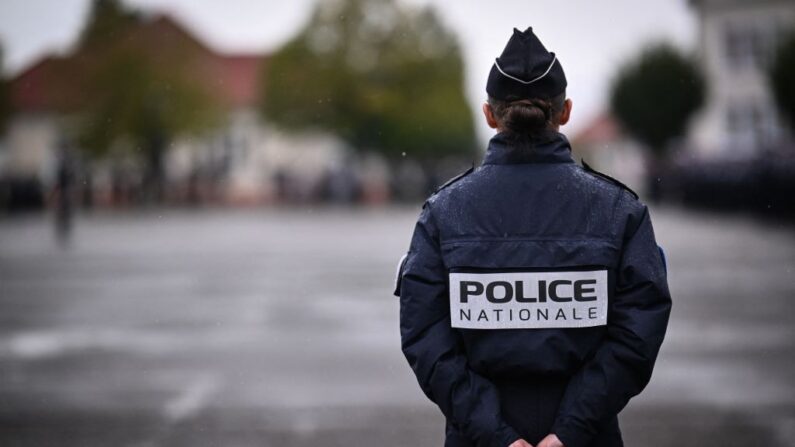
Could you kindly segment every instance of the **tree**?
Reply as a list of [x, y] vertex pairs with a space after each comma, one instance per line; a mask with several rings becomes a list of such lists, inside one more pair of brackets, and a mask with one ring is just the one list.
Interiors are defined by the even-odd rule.
[[475, 147], [472, 117], [463, 92], [463, 66], [459, 47], [452, 33], [444, 29], [432, 9], [413, 10], [402, 7], [393, 0], [340, 0], [331, 2], [320, 2], [305, 27], [271, 58], [264, 76], [262, 111], [267, 120], [288, 130], [322, 129], [338, 135], [356, 149], [378, 151], [392, 158], [407, 155], [428, 160], [444, 155], [471, 153]]
[[90, 15], [88, 20], [80, 35], [78, 43], [80, 47], [87, 47], [100, 45], [116, 39], [130, 27], [140, 21], [140, 15], [134, 11], [125, 8], [119, 0], [93, 0]]
[[[102, 46], [95, 42], [88, 50], [89, 56], [84, 58], [85, 82], [83, 96], [89, 98], [79, 122], [78, 137], [80, 146], [94, 156], [103, 157], [115, 149], [127, 150], [137, 156], [146, 166], [146, 186], [149, 197], [157, 201], [161, 198], [164, 178], [163, 163], [164, 155], [172, 140], [178, 135], [208, 129], [217, 119], [217, 106], [211, 94], [190, 75], [202, 72], [189, 48], [180, 46], [179, 41], [171, 40], [154, 49], [146, 39], [139, 42], [130, 34], [111, 32], [108, 24], [138, 16], [132, 12], [121, 10], [118, 2], [113, 0], [97, 0], [94, 4], [95, 9], [83, 33], [84, 43], [101, 38]], [[128, 22], [128, 32], [135, 27], [136, 22]]]
[[3, 51], [1, 46], [0, 48], [0, 135], [2, 135], [6, 128], [12, 112], [9, 81], [5, 76], [3, 68]]
[[795, 40], [795, 32], [791, 32], [782, 42], [776, 52], [768, 74], [773, 97], [779, 110], [791, 129], [795, 129], [795, 81]]
[[670, 142], [685, 133], [688, 122], [695, 112], [703, 105], [705, 98], [705, 79], [695, 63], [667, 44], [659, 44], [644, 51], [637, 60], [629, 63], [620, 69], [613, 83], [610, 101], [612, 113], [630, 134], [650, 149], [653, 157], [659, 160], [664, 159]]
[[81, 123], [81, 145], [94, 156], [106, 156], [116, 144], [141, 156], [147, 167], [147, 178], [157, 197], [162, 186], [163, 176], [163, 157], [170, 143], [177, 135], [201, 130], [211, 126], [215, 117], [214, 107], [208, 95], [176, 66], [162, 67], [144, 53], [133, 50], [119, 50], [112, 52], [97, 70], [92, 73], [92, 83], [96, 94]]

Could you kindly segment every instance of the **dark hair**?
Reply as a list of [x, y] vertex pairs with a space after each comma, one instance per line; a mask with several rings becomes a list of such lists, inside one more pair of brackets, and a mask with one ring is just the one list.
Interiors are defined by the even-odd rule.
[[535, 98], [531, 99], [509, 100], [498, 100], [492, 97], [488, 97], [488, 103], [491, 107], [495, 117], [501, 127], [510, 132], [522, 136], [533, 136], [557, 124], [565, 102], [566, 94], [564, 92], [550, 99]]

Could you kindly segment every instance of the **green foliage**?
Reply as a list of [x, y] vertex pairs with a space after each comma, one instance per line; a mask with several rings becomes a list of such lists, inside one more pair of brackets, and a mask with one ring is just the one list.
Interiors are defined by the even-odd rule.
[[96, 9], [90, 17], [101, 25], [89, 22], [83, 36], [102, 36], [102, 46], [92, 46], [84, 60], [85, 77], [82, 96], [90, 99], [79, 121], [77, 136], [81, 147], [97, 158], [104, 156], [118, 143], [124, 148], [139, 152], [149, 164], [157, 164], [170, 141], [177, 135], [206, 129], [216, 120], [218, 108], [210, 93], [195, 81], [198, 70], [189, 51], [172, 42], [165, 43], [158, 49], [125, 37], [124, 33], [103, 35], [105, 23], [115, 23], [121, 17], [135, 17], [135, 13], [117, 10], [118, 2], [97, 0], [94, 4]]
[[193, 82], [178, 66], [163, 66], [156, 63], [146, 53], [130, 49], [116, 49], [103, 57], [102, 64], [91, 74], [92, 100], [83, 120], [80, 134], [81, 146], [96, 156], [103, 156], [118, 142], [126, 143], [126, 147], [136, 150], [155, 151], [166, 149], [157, 145], [170, 141], [176, 135], [201, 130], [212, 124], [215, 118], [215, 109], [208, 94]]
[[667, 44], [660, 44], [645, 50], [636, 61], [630, 62], [621, 69], [613, 83], [610, 101], [612, 113], [630, 134], [651, 149], [656, 156], [664, 156], [667, 145], [671, 140], [684, 134], [689, 120], [696, 111], [703, 105], [705, 98], [705, 80], [695, 63]]
[[140, 17], [137, 13], [124, 7], [122, 3], [118, 0], [93, 0], [92, 7], [88, 21], [81, 33], [79, 40], [79, 46], [84, 47], [101, 45], [107, 42], [115, 39], [129, 27], [139, 21]]
[[289, 130], [320, 129], [336, 133], [355, 148], [380, 151], [391, 158], [405, 154], [422, 158], [432, 158], [448, 154], [471, 153], [475, 146], [472, 117], [463, 92], [463, 64], [456, 38], [443, 27], [431, 9], [415, 10], [405, 9], [391, 0], [339, 0], [320, 3], [305, 28], [270, 59], [264, 77], [262, 111], [265, 119]]
[[790, 127], [790, 129], [795, 129], [795, 31], [791, 31], [787, 36], [777, 50], [772, 64], [769, 71], [769, 78], [773, 96], [779, 110]]

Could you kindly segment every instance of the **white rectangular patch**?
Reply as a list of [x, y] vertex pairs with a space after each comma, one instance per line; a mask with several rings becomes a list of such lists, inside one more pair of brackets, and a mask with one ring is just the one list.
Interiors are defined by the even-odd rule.
[[605, 325], [607, 320], [608, 290], [607, 269], [580, 271], [473, 272], [450, 272], [449, 279], [451, 325], [456, 328], [477, 329], [579, 328]]

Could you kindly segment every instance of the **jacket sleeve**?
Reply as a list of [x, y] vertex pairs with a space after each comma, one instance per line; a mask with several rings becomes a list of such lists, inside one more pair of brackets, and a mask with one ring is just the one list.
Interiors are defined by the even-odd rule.
[[606, 337], [594, 355], [573, 377], [564, 395], [552, 432], [556, 434], [566, 447], [584, 447], [600, 428], [600, 424], [618, 414], [631, 398], [641, 392], [650, 379], [655, 361], [665, 334], [671, 307], [671, 300], [668, 288], [664, 262], [656, 244], [648, 211], [640, 202], [635, 201], [625, 227], [624, 244], [617, 272], [614, 293], [609, 309]]
[[491, 382], [471, 370], [468, 366], [459, 335], [450, 326], [447, 273], [441, 257], [438, 230], [433, 222], [430, 206], [426, 204], [416, 225], [408, 254], [400, 274], [400, 325], [402, 349], [424, 392], [441, 410], [448, 420], [458, 427], [479, 447], [506, 447], [519, 438], [516, 432], [502, 420], [497, 390]]

